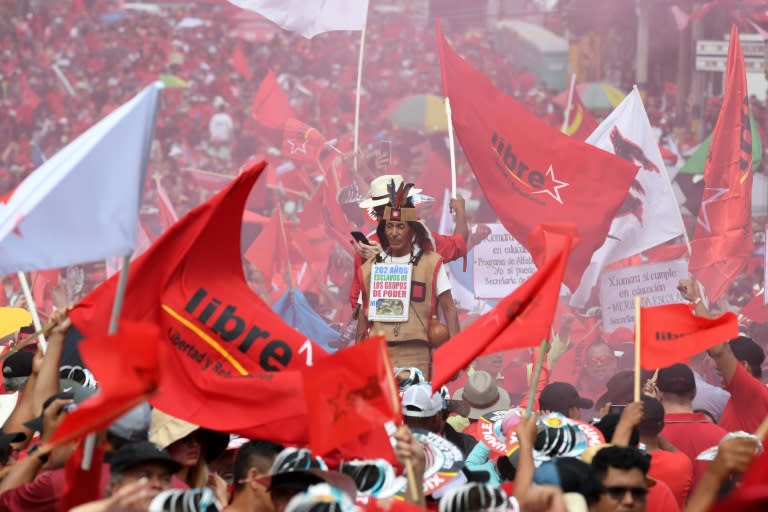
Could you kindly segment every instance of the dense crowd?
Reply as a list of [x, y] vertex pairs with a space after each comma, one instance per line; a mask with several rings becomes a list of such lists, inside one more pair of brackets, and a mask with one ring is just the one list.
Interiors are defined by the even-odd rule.
[[[105, 264], [92, 264], [36, 277], [51, 281], [38, 297], [43, 316], [55, 319], [46, 353], [22, 350], [3, 361], [3, 388], [16, 402], [8, 406], [0, 440], [0, 510], [137, 510], [282, 511], [392, 509], [413, 505], [446, 511], [493, 510], [702, 511], [734, 489], [760, 447], [768, 405], [768, 390], [761, 380], [767, 338], [759, 320], [742, 318], [743, 335], [679, 365], [644, 374], [642, 400], [635, 399], [631, 332], [603, 333], [594, 309], [576, 310], [560, 304], [553, 328], [553, 345], [545, 355], [523, 349], [481, 357], [434, 394], [429, 383], [429, 370], [410, 363], [395, 370], [405, 422], [391, 435], [393, 450], [384, 449], [377, 459], [351, 460], [332, 454], [321, 458], [305, 449], [203, 429], [141, 404], [100, 433], [92, 458], [100, 473], [77, 472], [84, 455], [70, 443], [40, 454], [67, 410], [96, 392], [89, 373], [61, 365], [67, 319], [52, 310], [70, 305], [106, 278]], [[166, 84], [155, 133], [142, 212], [142, 226], [152, 241], [168, 226], [160, 195], [163, 189], [179, 217], [209, 198], [251, 157], [266, 158], [275, 171], [262, 196], [250, 202], [243, 233], [243, 251], [268, 229], [268, 218], [285, 217], [289, 236], [317, 228], [313, 198], [335, 201], [349, 229], [369, 233], [382, 214], [363, 206], [377, 176], [395, 173], [424, 190], [419, 213], [437, 252], [443, 192], [449, 181], [445, 132], [403, 128], [390, 115], [404, 99], [417, 94], [442, 95], [436, 41], [423, 16], [403, 3], [402, 9], [371, 10], [366, 39], [358, 155], [352, 152], [358, 33], [325, 33], [307, 41], [225, 3], [180, 3], [163, 9], [108, 0], [51, 1], [15, 0], [0, 5], [0, 194], [8, 193], [42, 162], [155, 79]], [[352, 341], [357, 323], [357, 267], [374, 253], [343, 239], [332, 242], [320, 266], [308, 264], [307, 245], [288, 245], [277, 268], [245, 256], [246, 275], [255, 292], [272, 304], [294, 285], [304, 292], [314, 315], [337, 329], [336, 349]], [[498, 55], [492, 33], [469, 31], [452, 43], [465, 57], [552, 126], [562, 124], [562, 103], [530, 73]], [[253, 99], [271, 71], [286, 94], [295, 117], [325, 137], [318, 162], [296, 161], [286, 153], [283, 129], [262, 125], [253, 113]], [[676, 166], [711, 132], [720, 106], [716, 97], [676, 119], [670, 87], [646, 103], [650, 119], [667, 148], [679, 148]], [[465, 200], [450, 205], [460, 212], [453, 235], [457, 247], [446, 261], [466, 256], [487, 223], [497, 221], [464, 159], [459, 157], [459, 185]], [[712, 313], [746, 305], [764, 286], [759, 255], [721, 303], [712, 305]], [[751, 105], [761, 136], [768, 125], [768, 108], [753, 97]], [[530, 412], [525, 411], [536, 359], [545, 360]], [[478, 311], [458, 310], [452, 331], [475, 321]], [[20, 295], [16, 279], [3, 279], [6, 302]], [[683, 298], [700, 307], [689, 283], [681, 283]], [[338, 178], [331, 197], [322, 192], [333, 174]], [[461, 19], [447, 19], [460, 34]]]

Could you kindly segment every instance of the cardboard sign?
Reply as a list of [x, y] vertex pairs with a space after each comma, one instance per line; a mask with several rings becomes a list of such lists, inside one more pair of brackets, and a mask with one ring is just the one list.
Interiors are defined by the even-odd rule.
[[412, 266], [410, 264], [378, 263], [372, 266], [368, 319], [372, 321], [387, 322], [404, 322], [408, 320], [411, 283]]
[[688, 278], [688, 264], [686, 260], [681, 259], [666, 262], [626, 267], [603, 272], [600, 277], [600, 300], [602, 312], [602, 323], [604, 332], [612, 332], [621, 327], [634, 329], [635, 314], [634, 298], [640, 295], [643, 308], [647, 307], [686, 302], [677, 289], [680, 280]]
[[532, 258], [526, 249], [506, 231], [501, 224], [488, 224], [491, 230], [491, 235], [473, 248], [473, 282], [475, 294], [478, 298], [491, 299], [499, 299], [507, 296], [536, 271]]

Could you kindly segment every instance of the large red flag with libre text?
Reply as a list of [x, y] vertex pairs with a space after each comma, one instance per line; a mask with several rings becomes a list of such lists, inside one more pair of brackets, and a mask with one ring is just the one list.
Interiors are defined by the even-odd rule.
[[726, 90], [723, 103], [713, 133], [704, 172], [704, 190], [693, 239], [691, 241], [691, 256], [689, 262], [689, 271], [704, 287], [706, 296], [712, 301], [717, 301], [743, 269], [754, 247], [753, 242], [751, 215], [752, 181], [752, 136], [749, 115], [749, 104], [743, 56], [739, 40], [738, 30], [734, 24], [731, 30], [726, 75]]
[[304, 370], [304, 390], [308, 411], [312, 421], [309, 438], [309, 446], [313, 453], [321, 455], [328, 453], [376, 429], [383, 430], [386, 422], [399, 423], [401, 419], [400, 402], [394, 382], [385, 339], [377, 337], [359, 343], [350, 348], [342, 350]]
[[671, 304], [655, 307], [641, 308], [640, 316], [641, 366], [646, 369], [662, 368], [677, 363], [685, 362], [691, 357], [718, 344], [723, 343], [738, 336], [738, 320], [735, 314], [728, 312], [715, 319], [695, 316], [687, 304]]
[[289, 102], [288, 95], [278, 83], [274, 74], [271, 70], [268, 70], [258, 89], [252, 99], [251, 116], [260, 124], [268, 128], [277, 129], [281, 128], [287, 119], [296, 117], [294, 111]]
[[[241, 222], [247, 197], [265, 166], [263, 162], [246, 169], [218, 194], [194, 209], [165, 232], [149, 250], [131, 264], [121, 319], [150, 322], [160, 326], [168, 350], [157, 394], [151, 400], [152, 404], [167, 413], [203, 427], [288, 443], [303, 442], [307, 435], [307, 420], [299, 370], [326, 356], [321, 348], [283, 322], [249, 287], [244, 278], [240, 249]], [[85, 297], [70, 314], [74, 324], [85, 337], [106, 333], [118, 276], [114, 276]], [[94, 350], [109, 349], [102, 346], [95, 348], [85, 345], [82, 356], [86, 361]], [[261, 250], [272, 252], [274, 247], [264, 246]]]
[[[572, 241], [572, 236], [549, 231], [545, 234], [542, 230], [536, 230], [534, 235], [548, 239], [549, 245], [543, 252], [551, 257], [544, 263], [539, 265], [538, 270], [514, 291], [471, 325], [437, 349], [433, 357], [433, 389], [437, 389], [451, 379], [454, 374], [469, 365], [476, 357], [512, 349], [538, 346], [542, 340], [550, 337], [551, 326]], [[550, 248], [554, 245], [558, 250], [553, 254]], [[538, 240], [533, 244], [541, 246]]]
[[444, 93], [450, 100], [454, 127], [474, 173], [495, 213], [510, 234], [525, 245], [530, 232], [539, 224], [576, 223], [580, 240], [573, 248], [566, 270], [564, 282], [571, 290], [575, 290], [593, 254], [604, 242], [612, 221], [638, 171], [638, 167], [618, 157], [561, 133], [533, 115], [522, 104], [495, 88], [488, 78], [461, 58], [447, 43], [438, 24], [438, 44], [440, 48]]

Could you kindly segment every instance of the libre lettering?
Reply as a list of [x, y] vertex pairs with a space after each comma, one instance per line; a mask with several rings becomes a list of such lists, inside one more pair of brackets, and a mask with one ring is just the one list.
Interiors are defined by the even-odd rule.
[[[266, 340], [267, 342], [260, 350], [259, 363], [264, 371], [279, 371], [285, 368], [290, 362], [292, 358], [292, 349], [285, 341], [278, 339], [271, 339], [269, 332], [254, 324], [250, 325], [246, 334], [246, 321], [241, 317], [236, 315], [236, 307], [232, 305], [226, 305], [218, 314], [215, 320], [212, 318], [222, 304], [220, 299], [211, 297], [196, 317], [199, 321], [210, 328], [222, 341], [229, 342], [240, 340], [237, 350], [243, 354], [247, 353], [254, 343], [258, 340]], [[186, 305], [185, 309], [187, 313], [194, 314], [208, 296], [208, 292], [203, 288], [199, 288]]]

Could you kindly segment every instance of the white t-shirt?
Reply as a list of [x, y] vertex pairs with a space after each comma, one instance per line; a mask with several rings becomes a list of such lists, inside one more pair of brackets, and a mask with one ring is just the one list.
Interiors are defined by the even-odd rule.
[[[451, 284], [446, 271], [444, 265], [441, 265], [437, 274], [435, 286], [437, 298], [444, 292], [452, 289]], [[383, 263], [387, 263], [408, 264], [411, 259], [411, 253], [403, 256], [390, 256], [385, 252], [381, 252], [379, 255]], [[358, 304], [362, 304], [362, 290], [358, 297]], [[414, 248], [414, 254], [418, 254], [420, 248], [415, 245]]]
[[209, 123], [209, 132], [211, 141], [216, 142], [227, 142], [231, 139], [234, 126], [231, 116], [224, 112], [220, 112], [213, 115]]

